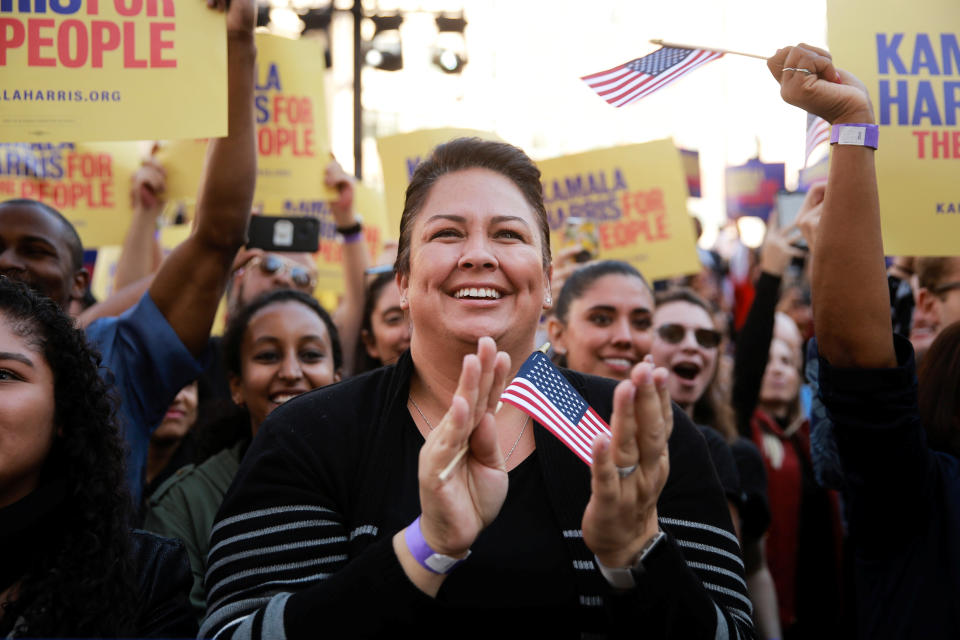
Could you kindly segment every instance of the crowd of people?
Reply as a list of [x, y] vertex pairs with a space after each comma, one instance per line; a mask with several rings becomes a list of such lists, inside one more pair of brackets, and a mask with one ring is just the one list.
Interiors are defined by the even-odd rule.
[[[407, 633], [425, 637], [941, 638], [958, 637], [960, 491], [960, 257], [884, 259], [872, 147], [835, 145], [828, 182], [809, 191], [795, 226], [770, 229], [749, 273], [734, 282], [716, 253], [703, 252], [703, 272], [680, 280], [649, 282], [633, 265], [609, 260], [575, 263], [576, 250], [552, 254], [539, 170], [523, 151], [505, 143], [463, 138], [441, 144], [417, 167], [408, 188], [396, 246], [373, 268], [353, 205], [353, 180], [332, 160], [325, 179], [339, 194], [330, 207], [344, 243], [344, 292], [336, 309], [324, 309], [314, 296], [318, 276], [311, 255], [244, 247], [256, 176], [253, 112], [253, 2], [218, 3], [228, 27], [229, 137], [211, 140], [192, 234], [164, 258], [152, 233], [163, 204], [165, 169], [150, 160], [135, 174], [131, 191], [134, 213], [110, 299], [90, 302], [79, 236], [61, 212], [33, 200], [6, 200], [0, 212], [0, 637], [379, 637]], [[499, 402], [501, 392], [544, 339], [561, 376], [611, 428], [591, 443], [589, 466], [522, 410]], [[836, 125], [874, 123], [867, 91], [823, 51], [802, 45], [779, 50], [767, 63], [785, 100]], [[210, 336], [223, 297], [228, 311], [222, 337]]]

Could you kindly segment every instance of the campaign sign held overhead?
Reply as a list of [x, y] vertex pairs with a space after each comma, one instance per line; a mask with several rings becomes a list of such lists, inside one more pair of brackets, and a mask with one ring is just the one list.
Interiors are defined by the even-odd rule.
[[225, 14], [208, 9], [205, 3], [168, 0], [0, 0], [0, 71], [4, 80], [0, 88], [0, 140], [15, 142], [138, 140], [226, 135], [227, 84]]

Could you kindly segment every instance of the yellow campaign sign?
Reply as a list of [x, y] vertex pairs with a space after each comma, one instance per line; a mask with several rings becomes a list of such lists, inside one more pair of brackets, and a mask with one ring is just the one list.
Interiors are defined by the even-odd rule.
[[922, 0], [908, 4], [893, 0], [828, 0], [828, 39], [835, 64], [855, 74], [868, 87], [881, 133], [876, 158], [885, 253], [892, 255], [960, 255], [960, 193], [955, 186], [960, 168], [960, 45], [960, 5], [954, 0]]
[[60, 211], [76, 228], [85, 247], [90, 248], [122, 243], [131, 215], [129, 193], [131, 178], [140, 163], [140, 151], [137, 143], [0, 143], [0, 199], [28, 198], [40, 201]]
[[[255, 114], [257, 130], [258, 172], [254, 206], [265, 213], [278, 214], [268, 209], [269, 205], [283, 198], [312, 200], [335, 197], [335, 193], [324, 186], [324, 170], [331, 157], [328, 137], [324, 88], [324, 60], [322, 47], [316, 40], [295, 40], [258, 32], [256, 38], [258, 53], [255, 90]], [[161, 141], [156, 157], [167, 171], [167, 194], [170, 199], [194, 203], [198, 192], [207, 145], [206, 139]]]
[[405, 192], [414, 171], [421, 161], [428, 157], [435, 146], [458, 137], [476, 137], [492, 140], [500, 140], [493, 133], [469, 129], [449, 128], [439, 128], [377, 138], [377, 145], [382, 168], [389, 229], [396, 229], [394, 237], [399, 237], [399, 228], [405, 197]]
[[114, 292], [114, 285], [117, 267], [121, 251], [121, 246], [113, 245], [98, 247], [96, 260], [90, 285], [91, 292], [96, 299], [101, 302], [110, 297]]
[[564, 233], [572, 219], [593, 224], [599, 259], [622, 260], [634, 264], [650, 281], [700, 271], [700, 266], [695, 245], [694, 229], [686, 205], [687, 193], [685, 176], [679, 152], [670, 139], [624, 146], [539, 161], [554, 252], [564, 244]]
[[171, 201], [179, 201], [191, 205], [195, 204], [202, 175], [208, 143], [207, 139], [185, 139], [158, 142], [154, 158], [161, 164], [166, 174], [166, 197]]
[[227, 88], [225, 14], [209, 10], [203, 2], [178, 2], [161, 0], [5, 0], [0, 3], [0, 65], [4, 80], [0, 93], [0, 140], [37, 142], [66, 140], [83, 141], [132, 140], [226, 135]]
[[186, 239], [192, 232], [192, 224], [176, 224], [162, 227], [160, 230], [159, 239], [161, 250], [164, 258]]
[[389, 227], [384, 196], [382, 192], [359, 182], [355, 187], [355, 210], [362, 219], [366, 232], [365, 239], [368, 245], [370, 264], [375, 264], [386, 241], [398, 239], [398, 229], [393, 229]]
[[258, 173], [255, 201], [271, 198], [318, 198], [335, 196], [324, 185], [324, 170], [331, 157], [327, 131], [326, 104], [324, 89], [325, 64], [322, 43], [311, 39], [293, 40], [274, 35], [257, 33], [256, 38], [258, 52], [255, 92], [255, 116], [257, 125]]

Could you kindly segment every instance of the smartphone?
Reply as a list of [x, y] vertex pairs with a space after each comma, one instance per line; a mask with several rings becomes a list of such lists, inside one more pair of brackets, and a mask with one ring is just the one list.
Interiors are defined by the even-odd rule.
[[301, 216], [291, 217], [252, 215], [248, 228], [247, 248], [257, 248], [273, 252], [316, 252], [319, 247], [319, 219]]
[[598, 257], [599, 239], [596, 224], [590, 219], [575, 217], [570, 217], [565, 220], [562, 237], [562, 248], [578, 245], [583, 249], [574, 256], [574, 260], [579, 263], [586, 262]]
[[[806, 192], [800, 191], [793, 192], [782, 190], [777, 193], [776, 203], [777, 209], [777, 221], [780, 229], [784, 229], [794, 224], [802, 204], [806, 196]], [[798, 248], [807, 249], [806, 241], [802, 238], [793, 244]]]

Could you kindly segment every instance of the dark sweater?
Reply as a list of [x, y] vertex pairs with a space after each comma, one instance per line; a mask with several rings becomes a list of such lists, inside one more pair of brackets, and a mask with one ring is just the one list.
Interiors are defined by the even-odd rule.
[[820, 359], [820, 392], [833, 423], [844, 474], [844, 497], [846, 501], [851, 542], [856, 555], [857, 620], [860, 637], [874, 639], [943, 639], [960, 637], [960, 507], [960, 465], [954, 456], [929, 449], [919, 414], [913, 351], [908, 339], [894, 335], [898, 365], [888, 369], [837, 369]]
[[[260, 429], [223, 504], [213, 531], [206, 583], [209, 609], [200, 635], [227, 637], [315, 637], [320, 629], [331, 637], [385, 637], [410, 633], [422, 637], [526, 636], [531, 637], [581, 637], [582, 633], [618, 636], [642, 632], [644, 637], [754, 637], [741, 559], [722, 491], [714, 473], [704, 441], [682, 411], [674, 409], [675, 423], [670, 442], [671, 473], [658, 505], [661, 526], [671, 537], [651, 561], [637, 589], [615, 594], [599, 573], [579, 528], [590, 493], [590, 469], [544, 428], [535, 427], [536, 451], [510, 472], [510, 488], [501, 514], [476, 540], [471, 557], [446, 580], [436, 599], [428, 598], [407, 579], [392, 549], [392, 537], [420, 513], [416, 462], [423, 439], [405, 408], [413, 364], [408, 353], [396, 364], [299, 397], [275, 410]], [[614, 381], [564, 372], [600, 416], [609, 419]]]

